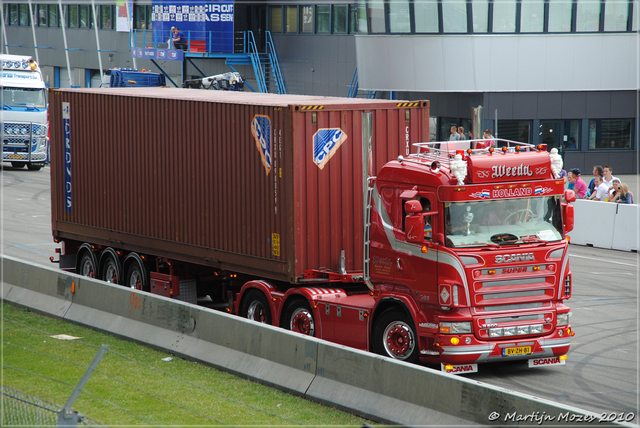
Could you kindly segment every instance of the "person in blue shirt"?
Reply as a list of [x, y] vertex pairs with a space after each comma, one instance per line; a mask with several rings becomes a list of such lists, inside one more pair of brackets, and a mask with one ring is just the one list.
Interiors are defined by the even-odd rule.
[[173, 33], [172, 44], [173, 42], [174, 49], [186, 50], [186, 44], [187, 46], [185, 34], [181, 32], [178, 27], [173, 27], [172, 29]]

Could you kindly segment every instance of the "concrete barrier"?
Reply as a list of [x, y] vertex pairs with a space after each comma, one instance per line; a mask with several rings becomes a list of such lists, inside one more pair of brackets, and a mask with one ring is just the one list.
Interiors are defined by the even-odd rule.
[[574, 230], [568, 233], [572, 244], [593, 246], [599, 248], [632, 251], [638, 251], [638, 221], [639, 209], [638, 205], [625, 205], [606, 202], [583, 200], [577, 200], [573, 203], [574, 209], [575, 223]]
[[518, 424], [537, 424], [535, 419], [513, 419], [537, 413], [554, 417], [552, 423], [587, 423], [598, 415], [583, 410], [429, 369], [297, 334], [281, 329], [259, 324], [224, 313], [66, 273], [4, 256], [1, 260], [3, 282], [2, 297], [5, 301], [56, 317], [143, 343], [179, 356], [211, 365], [215, 367], [309, 399], [384, 423], [405, 425]]

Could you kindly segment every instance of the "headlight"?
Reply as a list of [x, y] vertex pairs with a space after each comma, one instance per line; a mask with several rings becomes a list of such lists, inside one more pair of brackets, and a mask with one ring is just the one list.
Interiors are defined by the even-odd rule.
[[471, 327], [471, 322], [440, 322], [439, 327], [440, 325], [440, 333], [445, 334], [459, 334], [470, 333], [472, 332]]
[[569, 321], [570, 313], [563, 313], [561, 314], [557, 314], [557, 326], [565, 326], [569, 324]]

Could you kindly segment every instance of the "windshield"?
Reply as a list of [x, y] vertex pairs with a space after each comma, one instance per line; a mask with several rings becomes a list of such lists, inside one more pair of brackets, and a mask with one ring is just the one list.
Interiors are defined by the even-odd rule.
[[33, 105], [37, 108], [45, 109], [46, 105], [45, 88], [19, 88], [3, 87], [2, 92], [3, 108], [12, 108], [16, 107], [23, 108]]
[[497, 200], [474, 202], [459, 202], [445, 203], [446, 245], [452, 247], [492, 246], [519, 243], [526, 243], [556, 241], [563, 239], [560, 200], [558, 196], [537, 197]]

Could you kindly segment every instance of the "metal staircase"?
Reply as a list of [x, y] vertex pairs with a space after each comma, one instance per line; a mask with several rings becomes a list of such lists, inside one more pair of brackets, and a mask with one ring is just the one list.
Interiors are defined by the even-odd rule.
[[258, 52], [257, 45], [252, 31], [245, 31], [245, 49], [246, 57], [240, 57], [228, 58], [225, 63], [230, 66], [237, 65], [252, 65], [258, 86], [258, 91], [262, 93], [270, 93], [286, 94], [286, 90], [284, 84], [274, 44], [270, 32], [266, 31], [266, 52], [262, 53]]
[[[348, 93], [347, 98], [358, 98], [360, 94], [359, 94], [358, 71], [356, 66], [354, 73]], [[369, 90], [365, 93], [359, 98], [375, 99], [376, 95], [376, 91]]]

